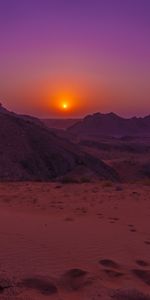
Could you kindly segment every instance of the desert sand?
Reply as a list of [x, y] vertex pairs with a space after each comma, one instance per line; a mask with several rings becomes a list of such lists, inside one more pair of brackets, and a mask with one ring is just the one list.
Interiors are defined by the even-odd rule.
[[0, 239], [1, 243], [0, 252], [0, 299], [11, 299], [30, 300], [34, 299], [81, 300], [115, 299], [120, 300], [146, 300], [150, 299], [150, 186], [142, 183], [134, 184], [121, 184], [97, 181], [92, 183], [72, 184], [30, 182], [10, 183], [0, 183]]

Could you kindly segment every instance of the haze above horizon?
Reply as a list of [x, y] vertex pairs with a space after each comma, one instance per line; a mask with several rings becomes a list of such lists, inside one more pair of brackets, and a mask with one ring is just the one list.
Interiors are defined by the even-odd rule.
[[4, 105], [17, 112], [42, 117], [78, 118], [98, 111], [105, 112], [113, 111], [124, 117], [149, 115], [150, 111], [150, 61], [149, 57], [150, 49], [150, 0], [144, 0], [101, 0], [78, 0], [74, 1], [64, 0], [30, 0], [25, 1], [13, 0], [1, 0], [0, 5], [0, 34], [1, 38], [0, 55], [0, 98]]

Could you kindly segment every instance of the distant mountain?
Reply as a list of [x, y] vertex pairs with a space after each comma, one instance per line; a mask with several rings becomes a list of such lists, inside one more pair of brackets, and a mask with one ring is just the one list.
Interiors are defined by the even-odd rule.
[[80, 121], [80, 119], [41, 119], [42, 122], [49, 128], [64, 129], [65, 129], [71, 126]]
[[77, 123], [71, 126], [67, 129], [70, 133], [75, 134], [82, 137], [93, 136], [91, 137], [106, 136], [122, 137], [125, 136], [150, 136], [150, 115], [143, 118], [139, 118], [135, 117], [128, 119], [123, 118], [113, 113], [104, 114], [100, 113], [94, 113], [96, 114], [86, 116], [83, 120], [81, 120]]
[[49, 180], [64, 175], [80, 166], [84, 167], [90, 170], [101, 178], [110, 179], [117, 179], [117, 175], [115, 171], [100, 160], [81, 151], [79, 147], [60, 137], [59, 137], [44, 126], [38, 119], [28, 116], [18, 115], [12, 112], [10, 112], [1, 106], [0, 109], [0, 180]]

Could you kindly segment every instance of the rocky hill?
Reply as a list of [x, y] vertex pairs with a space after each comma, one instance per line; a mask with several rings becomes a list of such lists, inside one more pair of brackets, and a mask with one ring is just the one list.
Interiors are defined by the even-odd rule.
[[131, 136], [150, 136], [150, 115], [143, 118], [139, 118], [135, 117], [128, 119], [123, 118], [113, 113], [104, 114], [98, 113], [94, 113], [96, 114], [86, 116], [84, 119], [73, 125], [68, 128], [68, 131], [81, 137], [85, 137], [90, 136], [94, 137], [103, 136], [112, 136], [116, 137]]
[[1, 106], [0, 109], [0, 180], [50, 180], [64, 175], [80, 166], [90, 169], [90, 170], [101, 178], [114, 180], [118, 178], [115, 171], [100, 160], [81, 151], [79, 146], [59, 137], [55, 134], [47, 129], [38, 119], [27, 116], [21, 116], [8, 111]]

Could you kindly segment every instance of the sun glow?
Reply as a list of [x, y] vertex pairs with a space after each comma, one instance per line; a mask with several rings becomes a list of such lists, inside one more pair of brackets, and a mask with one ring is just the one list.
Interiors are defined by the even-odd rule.
[[83, 103], [83, 98], [81, 102], [81, 98], [76, 91], [63, 91], [63, 88], [62, 91], [58, 92], [59, 91], [54, 91], [52, 95], [49, 95], [49, 100], [51, 97], [51, 101], [49, 102], [50, 108], [56, 115], [63, 116], [70, 116], [75, 115], [79, 111], [81, 107], [81, 103]]
[[70, 97], [71, 98], [67, 97], [62, 97], [58, 102], [59, 109], [63, 112], [63, 111], [66, 112], [70, 112], [72, 108], [73, 102], [72, 98]]
[[67, 110], [69, 106], [68, 103], [64, 102], [66, 103], [62, 103], [62, 109]]

